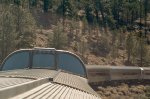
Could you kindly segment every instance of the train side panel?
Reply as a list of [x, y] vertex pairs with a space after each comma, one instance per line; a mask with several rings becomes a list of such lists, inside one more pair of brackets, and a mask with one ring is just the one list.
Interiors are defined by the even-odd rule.
[[143, 68], [142, 76], [144, 80], [150, 80], [150, 68], [145, 67], [141, 67]]
[[111, 75], [110, 79], [113, 80], [128, 80], [141, 79], [141, 69], [137, 67], [111, 67], [110, 70], [110, 77]]
[[[139, 80], [143, 79], [143, 74], [142, 76], [143, 70], [143, 69], [139, 67], [133, 67], [117, 66], [105, 66], [91, 65], [87, 65], [88, 77], [89, 83], [96, 83], [110, 81], [115, 81], [130, 80]], [[148, 79], [149, 76], [150, 78], [149, 74], [150, 76], [150, 70], [145, 71], [147, 72], [143, 72], [145, 73], [144, 77]]]
[[110, 80], [110, 76], [109, 71], [110, 73], [110, 68], [109, 67], [105, 67], [93, 66], [89, 66], [91, 67], [87, 67], [88, 75], [88, 76], [89, 83], [96, 83], [105, 81], [109, 81]]

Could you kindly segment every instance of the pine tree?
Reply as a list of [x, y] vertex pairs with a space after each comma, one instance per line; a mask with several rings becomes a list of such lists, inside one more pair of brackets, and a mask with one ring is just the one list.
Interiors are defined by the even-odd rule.
[[48, 12], [49, 6], [49, 0], [44, 0], [44, 9], [43, 7], [44, 11], [44, 12]]
[[58, 49], [64, 49], [67, 45], [67, 37], [66, 33], [64, 33], [62, 24], [61, 23], [57, 23], [57, 25], [58, 26], [54, 27], [54, 31], [53, 32], [49, 34], [49, 40], [47, 41], [49, 41], [47, 46], [50, 47], [52, 47]]
[[[21, 7], [17, 7], [14, 11], [13, 13], [15, 17], [16, 25], [17, 39], [18, 41], [17, 48], [30, 48], [34, 46], [35, 32], [36, 25], [35, 21], [33, 17], [28, 9], [22, 9]], [[15, 10], [17, 10], [18, 13], [17, 14]]]
[[73, 8], [72, 10], [72, 6], [69, 0], [61, 0], [61, 2], [57, 9], [57, 13], [61, 15], [66, 18], [67, 17], [73, 17], [74, 13]]
[[15, 31], [15, 22], [14, 17], [11, 12], [11, 6], [5, 5], [0, 5], [3, 6], [3, 9], [1, 13], [0, 20], [0, 47], [1, 45], [0, 50], [0, 60], [3, 60], [11, 51], [15, 50], [16, 44], [16, 35], [17, 35]]
[[129, 63], [131, 60], [131, 55], [133, 54], [134, 46], [133, 42], [134, 44], [134, 42], [132, 33], [128, 35], [127, 38], [126, 43], [126, 47], [127, 51], [128, 59], [127, 59]]

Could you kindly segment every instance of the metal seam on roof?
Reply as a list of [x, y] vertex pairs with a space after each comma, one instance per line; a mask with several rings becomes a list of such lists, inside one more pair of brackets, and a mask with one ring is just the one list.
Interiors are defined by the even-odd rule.
[[23, 83], [30, 81], [33, 81], [31, 79], [27, 79], [17, 78], [0, 78], [0, 89], [1, 89], [15, 85]]
[[[14, 97], [12, 99], [20, 98], [25, 99], [25, 98], [32, 99], [85, 99], [83, 98], [92, 99], [99, 99], [101, 98], [94, 95], [78, 90], [70, 87], [68, 87], [64, 85], [57, 84], [55, 83], [49, 82], [45, 84], [44, 84], [29, 91]], [[46, 90], [46, 89], [48, 90], [43, 92], [41, 89]], [[38, 92], [38, 94], [34, 95], [35, 92]], [[48, 87], [48, 89], [46, 88]], [[45, 95], [46, 94], [48, 95]], [[88, 97], [90, 98], [87, 98]]]
[[20, 78], [35, 79], [48, 78], [46, 77], [52, 78], [56, 75], [58, 71], [52, 70], [48, 70], [44, 69], [46, 70], [42, 69], [44, 70], [32, 69], [30, 70], [17, 70], [5, 72], [1, 72], [0, 75], [0, 77], [8, 77], [12, 78], [10, 77], [14, 78], [12, 77], [17, 78], [17, 77]]
[[[79, 90], [82, 91], [92, 94], [98, 96], [96, 92], [86, 83], [85, 84], [85, 80], [84, 82], [80, 77], [76, 76], [66, 73], [60, 72], [58, 76], [56, 76], [56, 79], [55, 77], [53, 82], [60, 84], [61, 84], [74, 88]], [[73, 82], [75, 83], [72, 83]]]
[[[86, 94], [91, 94], [95, 96], [98, 96], [96, 92], [87, 84], [89, 83], [86, 83], [85, 79], [79, 76], [78, 76], [71, 74], [63, 72], [51, 70], [44, 70], [32, 69], [30, 70], [22, 70], [12, 71], [0, 73], [0, 75], [4, 75], [8, 76], [12, 75], [10, 76], [14, 77], [12, 76], [17, 77], [26, 77], [40, 79], [46, 78], [50, 80], [48, 81], [53, 81], [53, 82], [62, 86], [67, 86], [67, 88], [73, 88], [75, 90], [79, 90], [81, 92], [88, 93]], [[48, 78], [52, 78], [52, 80], [51, 80]]]

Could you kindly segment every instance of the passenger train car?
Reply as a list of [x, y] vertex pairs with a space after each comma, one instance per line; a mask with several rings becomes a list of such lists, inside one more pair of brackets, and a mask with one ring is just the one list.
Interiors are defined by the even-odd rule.
[[61, 50], [57, 50], [52, 48], [35, 48], [33, 49], [24, 49], [16, 51], [12, 53], [5, 59], [1, 65], [0, 78], [0, 98], [3, 99], [11, 98], [14, 99], [100, 99], [100, 97], [88, 84], [86, 67], [80, 58], [74, 54], [70, 52]]
[[121, 81], [129, 81], [133, 80], [131, 81], [135, 80], [137, 81], [150, 80], [150, 68], [146, 67], [139, 67], [129, 66], [131, 67], [127, 66], [106, 66], [90, 65], [85, 66], [87, 67], [88, 73], [88, 79], [90, 84], [97, 84], [102, 82], [106, 82]]

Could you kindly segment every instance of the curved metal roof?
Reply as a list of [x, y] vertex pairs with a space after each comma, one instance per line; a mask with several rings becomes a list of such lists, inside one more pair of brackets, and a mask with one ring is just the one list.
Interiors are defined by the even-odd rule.
[[22, 99], [20, 98], [25, 99], [100, 99], [100, 98], [94, 95], [92, 95], [88, 93], [81, 91], [77, 89], [72, 88], [68, 86], [58, 84], [50, 82], [45, 84], [44, 84], [36, 88], [34, 88], [34, 89], [22, 94], [12, 98], [13, 99]]
[[[94, 99], [99, 99], [99, 97], [95, 91], [88, 85], [87, 81], [88, 80], [84, 78], [79, 76], [67, 73], [64, 72], [60, 70], [56, 71], [57, 70], [39, 69], [29, 69], [25, 70], [19, 70], [1, 71], [0, 74], [0, 79], [5, 79], [7, 80], [2, 80], [0, 83], [1, 86], [3, 82], [4, 83], [8, 84], [8, 82], [10, 86], [4, 86], [4, 88], [0, 89], [0, 97], [14, 97], [14, 99], [19, 97], [24, 98], [40, 98], [44, 96], [46, 98], [52, 99], [52, 96], [56, 98], [56, 99], [60, 98], [61, 99], [70, 99], [71, 96], [72, 98], [73, 99], [80, 99], [86, 97], [85, 99]], [[6, 92], [12, 93], [10, 94], [6, 94]], [[18, 90], [17, 92], [14, 90]], [[44, 90], [46, 91], [41, 91]], [[20, 94], [23, 93], [25, 94]], [[24, 90], [21, 90], [22, 89]], [[31, 90], [32, 89], [34, 90]], [[77, 98], [78, 97], [80, 98]]]

